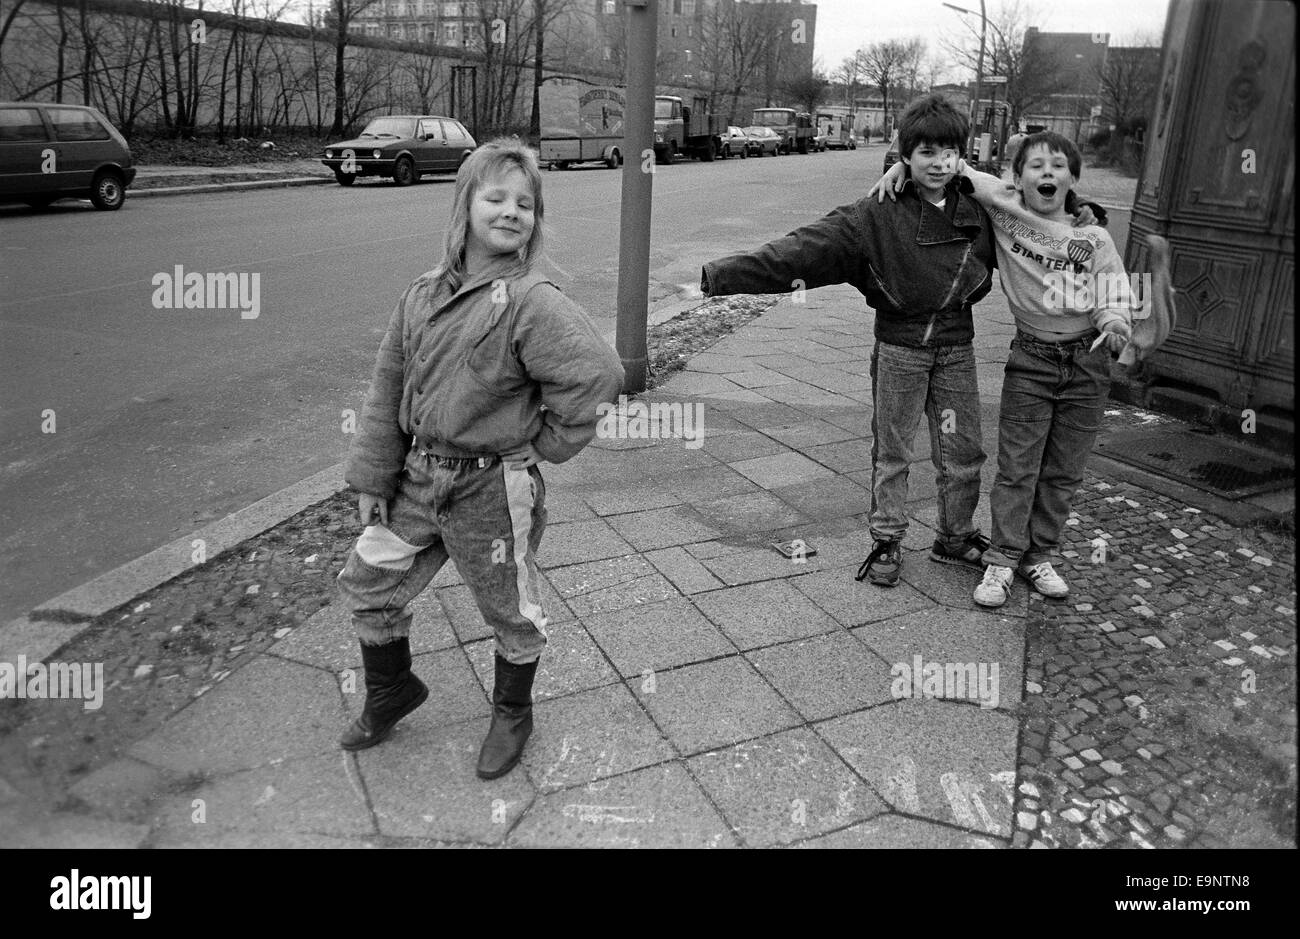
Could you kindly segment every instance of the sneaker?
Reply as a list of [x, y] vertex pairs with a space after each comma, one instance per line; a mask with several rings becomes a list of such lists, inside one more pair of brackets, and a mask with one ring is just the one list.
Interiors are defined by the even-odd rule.
[[884, 586], [896, 586], [899, 580], [902, 566], [901, 542], [897, 540], [877, 540], [871, 552], [860, 568], [855, 579], [860, 581], [867, 577], [874, 584]]
[[933, 561], [979, 568], [983, 567], [981, 560], [983, 553], [991, 547], [990, 541], [979, 532], [975, 531], [965, 538], [958, 549], [951, 548], [941, 539], [935, 539], [929, 558]]
[[998, 565], [990, 565], [986, 568], [982, 582], [976, 587], [973, 596], [975, 602], [986, 607], [999, 607], [1005, 604], [1009, 596], [1014, 575], [1011, 568]]
[[1025, 577], [1037, 592], [1046, 597], [1057, 599], [1064, 597], [1070, 592], [1067, 582], [1055, 572], [1050, 562], [1044, 561], [1029, 567], [1020, 569], [1021, 575]]

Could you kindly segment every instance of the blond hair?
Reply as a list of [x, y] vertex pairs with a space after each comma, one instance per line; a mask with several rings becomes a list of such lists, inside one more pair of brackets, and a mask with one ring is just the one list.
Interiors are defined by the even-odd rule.
[[443, 259], [433, 272], [434, 276], [445, 280], [454, 291], [465, 281], [465, 254], [470, 225], [470, 204], [475, 195], [486, 182], [511, 169], [520, 169], [532, 189], [534, 224], [528, 243], [520, 249], [518, 266], [509, 272], [510, 276], [526, 274], [542, 253], [544, 210], [541, 176], [535, 153], [516, 138], [498, 138], [480, 146], [465, 159], [458, 171], [451, 212], [444, 243]]

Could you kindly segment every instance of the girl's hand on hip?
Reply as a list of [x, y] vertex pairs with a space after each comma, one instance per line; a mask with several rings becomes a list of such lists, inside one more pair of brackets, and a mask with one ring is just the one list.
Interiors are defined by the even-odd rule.
[[530, 467], [540, 462], [544, 459], [530, 441], [522, 449], [501, 455], [502, 460], [507, 469], [520, 470]]
[[388, 522], [388, 501], [379, 497], [365, 493], [360, 493], [358, 501], [359, 513], [363, 526], [369, 526], [373, 523], [373, 516], [377, 511], [379, 518], [379, 523], [387, 528]]

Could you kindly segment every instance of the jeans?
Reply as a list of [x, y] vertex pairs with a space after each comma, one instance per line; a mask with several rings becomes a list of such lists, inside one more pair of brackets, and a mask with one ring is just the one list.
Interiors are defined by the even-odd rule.
[[998, 468], [990, 499], [993, 524], [992, 547], [983, 555], [983, 563], [1013, 567], [1030, 566], [1055, 557], [1071, 501], [1082, 482], [1085, 464], [1101, 426], [1103, 408], [1110, 384], [1110, 353], [1104, 346], [1088, 351], [1098, 333], [1061, 343], [1049, 343], [1018, 330], [1006, 367], [1001, 399]]
[[369, 525], [359, 538], [338, 579], [341, 596], [361, 643], [378, 646], [409, 635], [412, 616], [406, 606], [425, 588], [450, 557], [454, 561], [487, 624], [495, 630], [497, 653], [514, 665], [536, 661], [546, 643], [546, 617], [540, 601], [540, 573], [534, 559], [546, 524], [545, 487], [537, 466], [522, 470], [507, 469], [499, 459], [451, 459], [431, 455], [417, 445], [408, 453], [395, 495], [388, 505], [388, 525]]
[[909, 527], [906, 512], [908, 471], [912, 458], [912, 446], [923, 412], [928, 419], [931, 442], [931, 458], [937, 472], [939, 537], [954, 548], [974, 532], [973, 517], [979, 499], [980, 471], [986, 457], [982, 447], [979, 400], [973, 346], [969, 343], [942, 347], [914, 348], [877, 341], [872, 353], [870, 370], [873, 397], [872, 450], [873, 478], [870, 523], [872, 537], [877, 540], [901, 540]]

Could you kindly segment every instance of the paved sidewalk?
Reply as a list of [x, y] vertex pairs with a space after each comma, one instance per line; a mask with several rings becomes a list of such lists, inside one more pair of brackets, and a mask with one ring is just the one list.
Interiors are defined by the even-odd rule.
[[[1211, 823], [1175, 791], [1190, 772], [1168, 764], [1163, 793], [1150, 797], [1127, 783], [1146, 771], [1131, 765], [1178, 747], [1081, 723], [1110, 715], [1130, 665], [1172, 648], [1200, 654], [1190, 622], [1166, 623], [1163, 611], [1184, 554], [1215, 564], [1213, 552], [1247, 543], [1230, 522], [1183, 521], [1201, 512], [1165, 495], [1154, 496], [1155, 525], [1196, 534], [1160, 568], [1137, 563], [1118, 549], [1135, 522], [1116, 519], [1116, 552], [1103, 567], [1078, 556], [1093, 535], [1090, 504], [1116, 496], [1143, 505], [1155, 495], [1093, 460], [1064, 569], [1081, 595], [1050, 605], [1018, 583], [1006, 608], [983, 611], [970, 601], [978, 572], [930, 562], [935, 489], [925, 432], [917, 437], [903, 583], [888, 590], [853, 580], [868, 547], [871, 314], [852, 289], [810, 292], [804, 305], [787, 300], [690, 361], [689, 368], [642, 400], [704, 406], [702, 446], [679, 439], [601, 439], [564, 466], [545, 466], [550, 524], [542, 545], [551, 639], [536, 679], [536, 728], [519, 770], [488, 784], [474, 777], [475, 754], [487, 727], [493, 644], [470, 596], [450, 565], [416, 603], [411, 647], [431, 698], [378, 747], [352, 755], [337, 749], [337, 736], [364, 703], [359, 654], [344, 612], [333, 602], [250, 663], [220, 679], [117, 760], [90, 772], [75, 785], [76, 811], [0, 819], [0, 844], [329, 847], [395, 845], [995, 847], [1084, 843], [1065, 834], [1097, 821], [1130, 827], [1086, 843], [1190, 844]], [[1239, 582], [1221, 596], [1252, 618], [1235, 625], [1267, 653], [1252, 660], [1282, 724], [1265, 715], [1258, 729], [1279, 786], [1295, 782], [1294, 709], [1294, 547], [1279, 543], [1240, 558]], [[994, 470], [1001, 368], [1014, 327], [998, 290], [976, 313], [987, 494]], [[1214, 782], [1246, 813], [1261, 805], [1286, 825], [1287, 805], [1211, 781], [1188, 784], [1189, 799]], [[980, 683], [899, 681], [898, 671], [928, 662]], [[818, 553], [788, 561], [769, 542], [801, 538]], [[1165, 693], [1138, 682], [1118, 710], [1127, 713]], [[1026, 644], [1062, 619], [1068, 650]], [[1119, 577], [1146, 577], [1149, 606], [1119, 593]], [[1054, 784], [1053, 759], [1078, 772], [1079, 786]], [[1156, 533], [1134, 535], [1165, 556]], [[982, 500], [976, 523], [989, 530], [987, 501]], [[1127, 503], [1104, 502], [1106, 510], [1132, 514]]]

